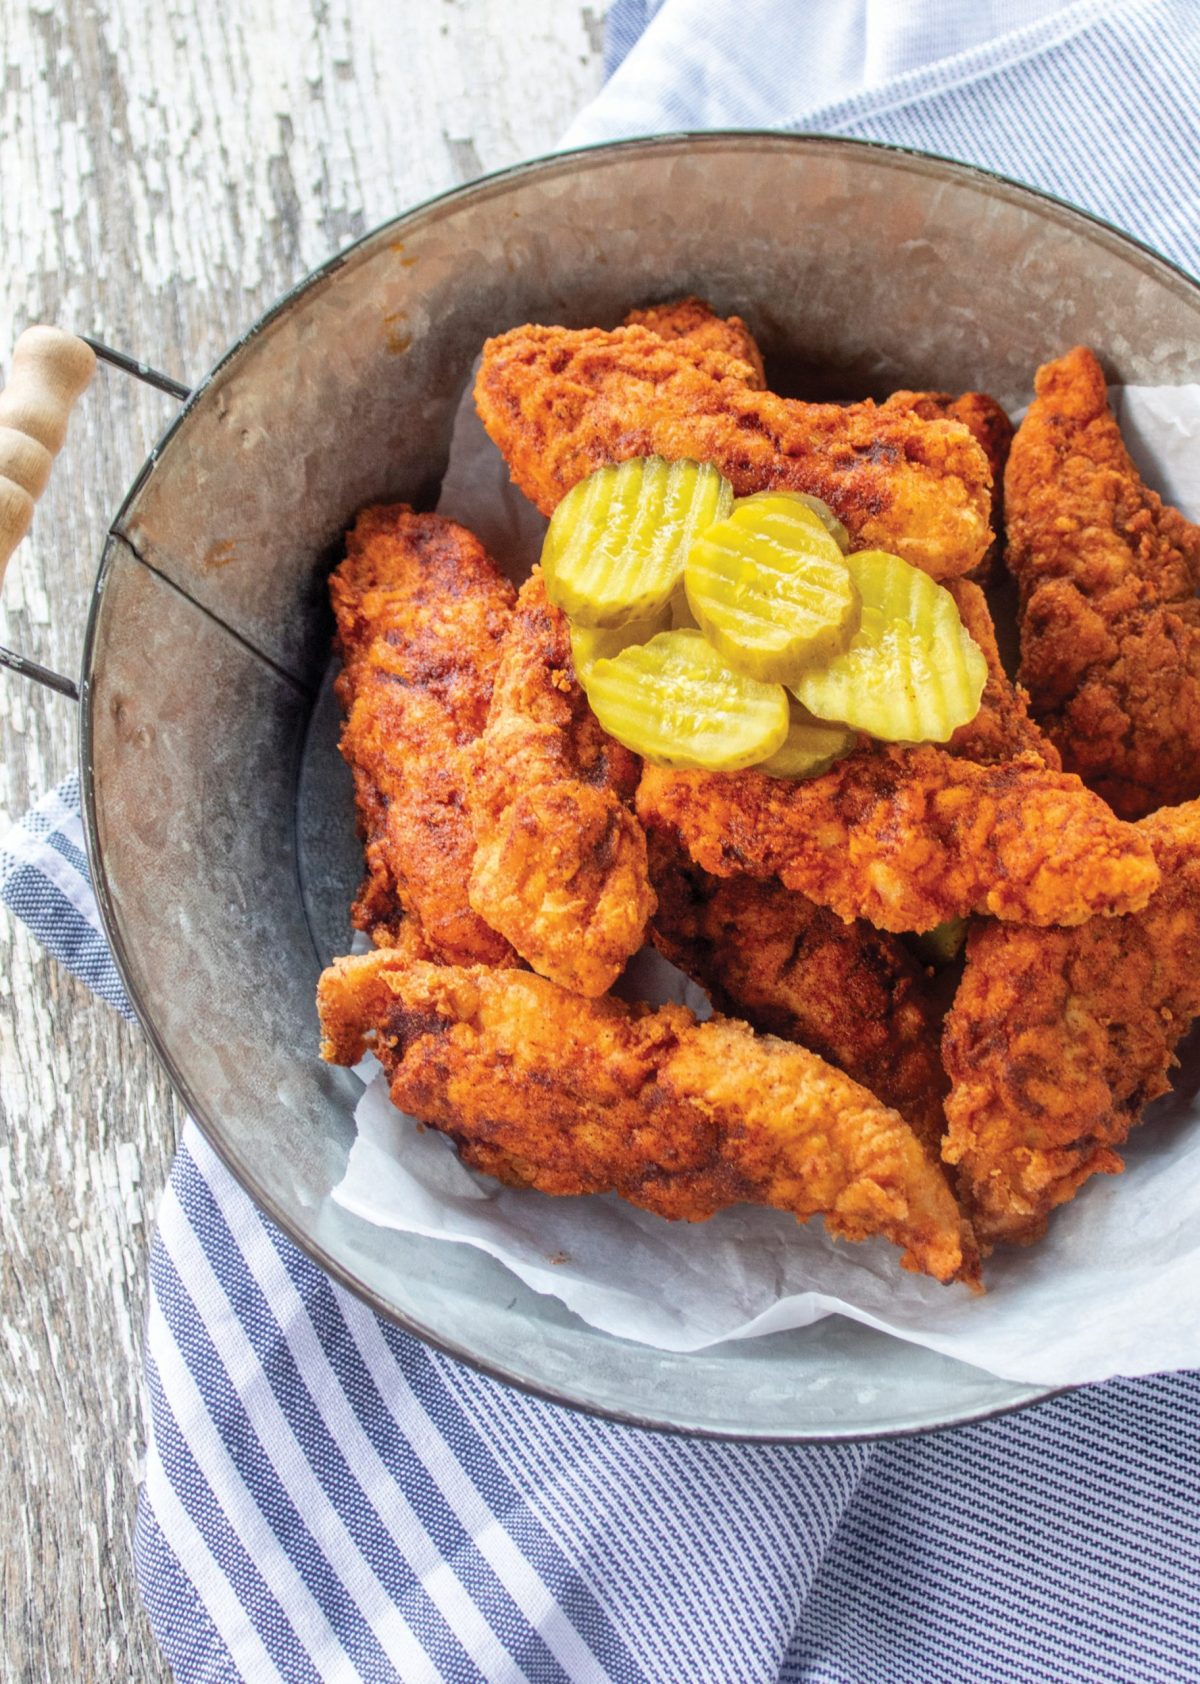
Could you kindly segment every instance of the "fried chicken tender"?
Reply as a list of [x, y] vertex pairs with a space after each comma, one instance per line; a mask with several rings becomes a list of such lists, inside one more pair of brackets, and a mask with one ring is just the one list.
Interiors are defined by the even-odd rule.
[[670, 961], [708, 991], [717, 1009], [744, 1019], [756, 1029], [805, 1046], [856, 1080], [904, 1117], [936, 1163], [939, 1159], [945, 1122], [941, 1101], [948, 1088], [940, 1053], [943, 1006], [926, 973], [899, 940], [861, 921], [850, 923], [778, 883], [742, 877], [720, 880], [693, 864], [661, 835], [650, 838], [651, 874], [659, 905], [650, 929], [655, 946]]
[[743, 1023], [717, 1017], [700, 1025], [683, 1006], [640, 1012], [614, 999], [585, 1000], [527, 972], [434, 966], [381, 952], [337, 961], [322, 977], [318, 997], [327, 1059], [353, 1064], [370, 1045], [385, 1067], [395, 1105], [452, 1137], [468, 1165], [553, 1195], [615, 1191], [631, 1202], [668, 1218], [699, 1221], [734, 1203], [759, 1203], [789, 1211], [801, 1222], [821, 1213], [830, 1232], [850, 1240], [883, 1234], [903, 1249], [903, 1264], [944, 1281], [978, 1278], [974, 1246], [949, 1187], [904, 1120], [860, 1086], [805, 1049], [754, 1033]]
[[996, 399], [984, 393], [972, 391], [955, 396], [951, 393], [903, 390], [890, 394], [883, 407], [904, 409], [927, 420], [950, 419], [962, 422], [984, 450], [995, 481], [1001, 481], [1014, 434], [1014, 428], [1006, 412]]
[[984, 594], [975, 582], [963, 579], [949, 582], [948, 587], [956, 602], [963, 625], [984, 654], [989, 673], [976, 717], [954, 731], [946, 747], [951, 754], [987, 765], [997, 764], [1029, 753], [1038, 756], [1044, 764], [1056, 770], [1062, 769], [1058, 751], [1030, 716], [1028, 693], [1009, 679], [1000, 660], [993, 621]]
[[991, 476], [984, 453], [961, 421], [923, 420], [905, 411], [868, 402], [847, 406], [800, 403], [748, 387], [741, 359], [668, 342], [641, 325], [606, 331], [524, 326], [486, 343], [475, 389], [476, 406], [486, 429], [508, 462], [514, 481], [546, 515], [572, 486], [603, 464], [648, 454], [710, 461], [728, 477], [739, 495], [771, 488], [795, 489], [823, 498], [860, 545], [887, 548], [939, 578], [964, 574], [978, 563], [990, 541]]
[[812, 780], [785, 781], [751, 770], [730, 775], [645, 768], [636, 803], [646, 829], [664, 831], [714, 876], [775, 877], [846, 919], [864, 918], [884, 931], [919, 931], [973, 912], [1034, 924], [1079, 924], [1097, 913], [1113, 915], [1143, 907], [1160, 880], [1150, 844], [1134, 827], [1122, 823], [1075, 778], [1052, 770], [1029, 756], [986, 767], [924, 745], [861, 748]]
[[[751, 375], [744, 383], [755, 390], [767, 389], [762, 353], [744, 321], [739, 316], [719, 317], [707, 302], [692, 295], [666, 304], [628, 312], [622, 325], [643, 327], [691, 352], [715, 351], [748, 364]], [[1014, 430], [1006, 412], [995, 399], [984, 393], [969, 392], [956, 396], [949, 393], [901, 390], [890, 395], [880, 407], [904, 411], [925, 420], [947, 419], [962, 422], [984, 450], [992, 476], [993, 528], [999, 530], [1003, 475]]]
[[[987, 458], [992, 478], [991, 526], [995, 535], [1001, 533], [1003, 517], [1003, 478], [1014, 434], [1013, 425], [1002, 406], [986, 393], [968, 392], [956, 397], [949, 393], [900, 391], [889, 396], [883, 407], [901, 409], [927, 420], [948, 419], [962, 422], [980, 445]], [[971, 572], [976, 582], [987, 582], [997, 561], [998, 539], [994, 539], [980, 562]]]
[[331, 575], [330, 588], [343, 667], [334, 687], [346, 716], [340, 747], [354, 775], [360, 831], [364, 839], [367, 875], [352, 912], [354, 924], [383, 946], [415, 942], [417, 925], [428, 955], [451, 961], [513, 964], [513, 949], [470, 908], [465, 887], [475, 849], [458, 762], [458, 749], [482, 732], [515, 594], [471, 533], [449, 521], [399, 504], [365, 509], [348, 537], [346, 558]]
[[677, 301], [644, 309], [630, 311], [622, 325], [646, 328], [661, 339], [673, 342], [690, 352], [715, 351], [747, 365], [744, 384], [753, 389], [764, 389], [766, 384], [762, 358], [758, 346], [743, 320], [736, 316], [721, 319], [704, 300], [689, 296]]
[[1079, 347], [1037, 371], [1035, 399], [1015, 438], [1006, 475], [1007, 563], [1020, 588], [1021, 678], [1031, 694], [1034, 713], [1061, 751], [1064, 763], [1127, 819], [1200, 794], [1200, 530], [1145, 487], [1126, 450], [1107, 400], [1105, 376], [1092, 351]]
[[952, 1080], [944, 1157], [958, 1166], [959, 1186], [983, 1243], [1032, 1241], [1043, 1233], [1051, 1210], [1070, 1199], [1090, 1176], [1123, 1169], [1117, 1151], [1149, 1101], [1167, 1091], [1175, 1049], [1200, 1007], [1200, 801], [1161, 810], [1138, 825], [1163, 870], [1161, 886], [1143, 911], [1066, 930], [981, 923], [969, 937], [965, 971], [945, 1027], [944, 1060]]
[[536, 569], [522, 588], [504, 645], [485, 730], [462, 758], [475, 844], [468, 889], [471, 907], [541, 974], [588, 997], [605, 993], [638, 946], [655, 903], [648, 876], [645, 837], [629, 806], [639, 777], [636, 758], [601, 731], [573, 672], [567, 619], [547, 599], [540, 569]]

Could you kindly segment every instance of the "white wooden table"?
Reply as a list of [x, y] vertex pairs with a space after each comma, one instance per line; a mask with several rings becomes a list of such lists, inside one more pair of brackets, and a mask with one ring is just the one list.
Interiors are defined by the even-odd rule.
[[[601, 6], [554, 0], [241, 0], [229, 7], [194, 0], [0, 0], [0, 373], [20, 328], [39, 319], [93, 334], [189, 381], [275, 298], [333, 251], [408, 205], [490, 169], [548, 150], [600, 82]], [[0, 1614], [0, 1678], [150, 1681], [167, 1678], [133, 1586], [131, 1538], [143, 1431], [139, 1379], [145, 1247], [180, 1119], [171, 1091], [142, 1037], [47, 958], [17, 922], [0, 910], [0, 1530], [5, 1545]], [[85, 612], [105, 527], [173, 404], [104, 368], [77, 413], [53, 482], [5, 580], [0, 640], [67, 674], [77, 674]], [[75, 767], [76, 723], [73, 705], [0, 670], [0, 828]]]

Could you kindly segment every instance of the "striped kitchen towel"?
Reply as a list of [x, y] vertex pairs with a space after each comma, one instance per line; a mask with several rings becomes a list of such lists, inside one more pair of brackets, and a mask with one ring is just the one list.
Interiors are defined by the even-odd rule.
[[1133, 233], [1191, 271], [1200, 273], [1200, 7], [1195, 0], [802, 0], [616, 0], [608, 19], [610, 82], [563, 137], [567, 146], [679, 129], [759, 127], [840, 134], [920, 149], [989, 168], [1069, 200]]
[[[737, 1684], [1163, 1684], [1200, 1678], [1200, 1376], [1109, 1382], [973, 1428], [881, 1445], [812, 1448], [732, 1445], [654, 1435], [588, 1419], [501, 1387], [382, 1322], [330, 1281], [258, 1213], [189, 1123], [164, 1200], [152, 1253], [146, 1365], [150, 1431], [137, 1537], [139, 1575], [150, 1616], [179, 1681], [450, 1680]], [[617, 0], [608, 20], [612, 82], [570, 133], [572, 142], [683, 126], [764, 124], [866, 135], [962, 156], [1051, 187], [1126, 225], [1183, 263], [1200, 269], [1197, 97], [1200, 92], [1200, 8], [1186, 0], [1059, 4], [993, 0]], [[78, 784], [68, 780], [0, 844], [0, 895], [54, 954], [119, 1009], [128, 1010], [101, 932], [82, 850]]]
[[[336, 1286], [257, 1211], [189, 1122], [161, 1208], [152, 1252], [146, 1362], [150, 1433], [136, 1538], [139, 1576], [153, 1624], [180, 1684], [470, 1680], [500, 1684], [1086, 1684], [1195, 1684], [1200, 1668], [1200, 1375], [1109, 1382], [976, 1427], [870, 1447], [741, 1446], [646, 1433], [590, 1419], [508, 1389], [421, 1345]], [[127, 1011], [105, 959], [83, 854], [77, 780], [69, 779], [0, 843], [0, 894], [62, 962]]]
[[[485, 1680], [492, 1684], [604, 1681], [644, 1684], [1137, 1684], [1200, 1679], [1200, 1376], [1179, 1375], [1093, 1387], [985, 1425], [880, 1446], [801, 1447], [714, 1444], [614, 1427], [516, 1393], [422, 1346], [337, 1287], [261, 1215], [189, 1123], [163, 1203], [152, 1253], [146, 1365], [150, 1431], [137, 1534], [138, 1570], [152, 1621], [179, 1681]], [[0, 894], [63, 963], [113, 1000], [82, 850], [77, 785], [69, 779], [0, 844]]]

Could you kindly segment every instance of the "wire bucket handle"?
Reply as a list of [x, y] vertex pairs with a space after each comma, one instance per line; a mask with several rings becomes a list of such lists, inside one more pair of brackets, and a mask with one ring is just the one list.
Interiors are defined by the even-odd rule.
[[[0, 392], [0, 585], [8, 560], [30, 526], [36, 504], [48, 482], [54, 459], [64, 444], [71, 410], [90, 382], [98, 358], [183, 402], [190, 396], [190, 387], [87, 335], [76, 336], [54, 327], [34, 326], [22, 333], [14, 347], [8, 383]], [[0, 645], [0, 664], [77, 702], [79, 690], [75, 681]]]

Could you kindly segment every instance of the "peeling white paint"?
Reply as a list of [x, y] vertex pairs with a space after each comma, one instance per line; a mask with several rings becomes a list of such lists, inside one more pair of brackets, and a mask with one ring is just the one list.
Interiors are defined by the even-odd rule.
[[[203, 372], [232, 338], [303, 273], [376, 223], [454, 183], [472, 155], [485, 171], [549, 149], [600, 78], [595, 13], [568, 0], [471, 0], [453, 7], [426, 0], [246, 0], [228, 8], [181, 0], [0, 0], [0, 379], [18, 329], [37, 319], [95, 333], [186, 379]], [[179, 1119], [161, 1072], [139, 1035], [58, 968], [0, 911], [0, 1246], [6, 1286], [0, 1306], [0, 1521], [7, 1547], [0, 1676], [166, 1680], [131, 1584], [130, 1533], [142, 1438], [139, 1367], [145, 1241]], [[68, 673], [76, 671], [94, 568], [111, 514], [173, 410], [169, 400], [103, 368], [78, 409], [51, 485], [6, 576], [0, 640]], [[0, 827], [76, 765], [75, 710], [0, 672]]]

